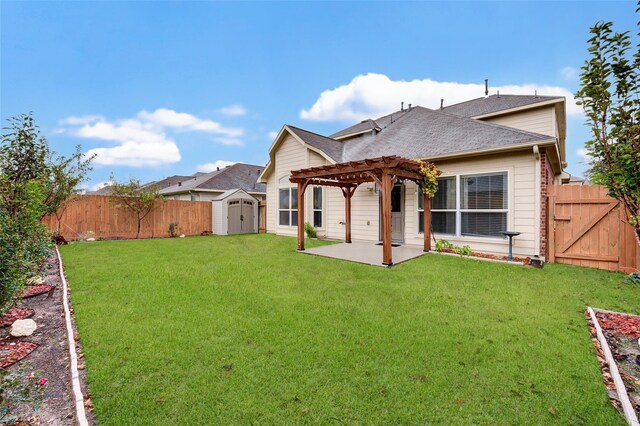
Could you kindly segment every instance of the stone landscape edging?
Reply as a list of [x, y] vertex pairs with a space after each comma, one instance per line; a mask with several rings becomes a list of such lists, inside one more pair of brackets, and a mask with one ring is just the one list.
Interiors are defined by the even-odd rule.
[[590, 316], [596, 330], [596, 334], [599, 341], [611, 374], [623, 411], [623, 414], [628, 423], [632, 426], [640, 426], [639, 422], [634, 409], [630, 401], [623, 381], [621, 377], [616, 363], [613, 357], [607, 341], [603, 333], [593, 308], [587, 307]]
[[89, 426], [84, 405], [84, 396], [81, 389], [78, 366], [78, 359], [75, 347], [75, 342], [68, 297], [68, 285], [64, 273], [62, 259], [57, 246], [55, 246], [59, 267], [59, 272], [61, 280], [63, 284], [63, 303], [65, 315], [65, 322], [68, 340], [70, 359], [70, 365], [73, 393], [74, 395], [77, 421], [80, 426]]

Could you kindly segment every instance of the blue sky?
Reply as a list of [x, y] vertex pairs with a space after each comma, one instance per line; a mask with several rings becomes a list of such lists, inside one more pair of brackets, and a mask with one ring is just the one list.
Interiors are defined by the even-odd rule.
[[[134, 177], [146, 182], [174, 174], [189, 174], [231, 161], [265, 164], [274, 135], [285, 122], [327, 135], [359, 120], [398, 109], [400, 101], [436, 108], [443, 97], [446, 104], [483, 95], [483, 80], [488, 77], [492, 91], [571, 94], [577, 89], [579, 68], [585, 60], [589, 26], [599, 20], [612, 20], [620, 31], [635, 28], [635, 2], [410, 2], [330, 2], [224, 3], [202, 2], [1, 2], [0, 113], [2, 120], [31, 110], [54, 150], [66, 155], [79, 143], [85, 151], [99, 154], [87, 187], [95, 187], [113, 174], [119, 180]], [[569, 107], [567, 148], [570, 172], [579, 174], [583, 168], [578, 152], [589, 135], [578, 108]]]

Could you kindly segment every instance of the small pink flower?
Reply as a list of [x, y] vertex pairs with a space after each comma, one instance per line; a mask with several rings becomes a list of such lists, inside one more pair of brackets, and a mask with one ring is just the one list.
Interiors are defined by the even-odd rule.
[[38, 382], [39, 385], [43, 386], [47, 385], [48, 381], [48, 379], [44, 377], [42, 377]]

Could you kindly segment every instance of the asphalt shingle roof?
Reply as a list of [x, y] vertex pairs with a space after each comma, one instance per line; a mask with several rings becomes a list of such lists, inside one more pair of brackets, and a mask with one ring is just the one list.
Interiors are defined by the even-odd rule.
[[257, 182], [258, 178], [265, 166], [259, 166], [240, 163], [235, 164], [209, 173], [201, 174], [197, 174], [184, 181], [179, 184], [175, 184], [160, 191], [161, 194], [167, 194], [202, 189], [227, 191], [233, 189], [240, 188], [248, 192], [266, 192], [266, 185]]
[[334, 160], [339, 162], [342, 155], [343, 143], [330, 138], [289, 125], [286, 126], [306, 143], [320, 150]]
[[176, 175], [171, 176], [159, 181], [153, 181], [142, 185], [141, 187], [144, 188], [153, 185], [157, 186], [158, 190], [161, 190], [168, 187], [175, 185], [180, 182], [187, 180], [194, 176]]
[[492, 95], [485, 97], [475, 99], [445, 107], [441, 111], [451, 114], [463, 117], [473, 117], [534, 104], [556, 99], [563, 99], [563, 97], [557, 96], [512, 95]]
[[371, 119], [367, 119], [357, 124], [330, 135], [330, 138], [338, 138], [349, 135], [357, 134], [361, 133], [375, 129], [381, 129], [375, 121]]
[[439, 110], [433, 110], [421, 107], [414, 107], [377, 134], [366, 134], [345, 142], [341, 161], [351, 161], [388, 155], [396, 155], [409, 158], [435, 158], [458, 153], [504, 147], [533, 142], [549, 140], [551, 137], [482, 121], [449, 114]]

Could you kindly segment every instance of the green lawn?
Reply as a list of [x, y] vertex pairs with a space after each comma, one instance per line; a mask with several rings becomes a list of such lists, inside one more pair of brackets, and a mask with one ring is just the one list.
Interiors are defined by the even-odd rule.
[[265, 235], [243, 236], [81, 243], [62, 247], [98, 423], [107, 425], [138, 424], [278, 424], [303, 423], [340, 424], [623, 424], [622, 418], [609, 404], [583, 314], [586, 305], [640, 314], [640, 289], [622, 283], [622, 274], [551, 264], [540, 270], [432, 254], [386, 269], [295, 253], [295, 239]]

